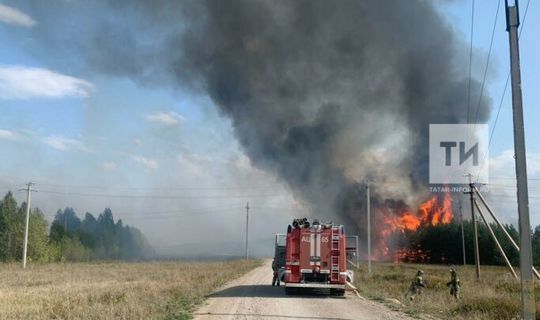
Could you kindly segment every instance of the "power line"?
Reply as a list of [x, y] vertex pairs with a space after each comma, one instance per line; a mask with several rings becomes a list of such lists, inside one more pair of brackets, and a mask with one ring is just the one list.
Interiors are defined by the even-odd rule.
[[467, 123], [470, 123], [470, 105], [471, 87], [471, 83], [472, 61], [473, 44], [474, 32], [474, 20], [475, 4], [475, 0], [472, 0], [471, 15], [470, 36], [469, 61], [468, 82], [467, 107]]
[[123, 186], [114, 186], [80, 185], [56, 184], [44, 183], [40, 183], [41, 186], [44, 186], [60, 188], [69, 188], [92, 189], [101, 189], [99, 190], [108, 189], [135, 190], [243, 190], [266, 189], [275, 189], [275, 186], [266, 185], [262, 186], [196, 186], [188, 186], [154, 187], [145, 187]]
[[278, 210], [288, 210], [293, 209], [300, 212], [301, 211], [309, 212], [310, 210], [311, 209], [303, 208], [291, 208], [291, 206], [287, 207], [279, 206], [260, 206], [254, 205], [256, 206], [250, 205], [250, 208], [259, 209]]
[[[502, 108], [508, 85], [510, 77], [510, 71], [508, 71], [508, 72], [505, 84], [501, 98], [499, 104], [497, 113], [492, 130], [490, 136], [488, 144], [488, 151], [491, 144], [495, 129], [497, 125], [500, 112]], [[530, 3], [530, 0], [528, 0], [525, 10], [524, 14], [523, 19], [521, 22], [521, 27], [519, 33], [519, 38], [521, 38], [521, 35], [523, 31], [526, 20], [527, 15]]]
[[[134, 217], [141, 216], [176, 216], [179, 214], [192, 214], [213, 212], [220, 211], [225, 211], [245, 208], [241, 202], [237, 204], [227, 205], [223, 205], [211, 207], [200, 208], [196, 208], [184, 210], [175, 210], [153, 211], [145, 211], [133, 212], [125, 211], [120, 213], [116, 212], [113, 214], [118, 215]], [[260, 209], [264, 210], [271, 209], [278, 209], [282, 212], [292, 212], [297, 213], [304, 212], [294, 208], [288, 207], [275, 207], [253, 206], [250, 205], [250, 208]]]
[[172, 216], [180, 214], [193, 214], [200, 213], [213, 212], [219, 210], [229, 210], [241, 208], [243, 207], [241, 203], [230, 205], [223, 205], [210, 207], [198, 208], [193, 208], [174, 210], [152, 211], [144, 211], [134, 212], [126, 211], [118, 213], [119, 212], [115, 212], [115, 215], [130, 216], [130, 217], [145, 216], [162, 216], [167, 215]]
[[164, 195], [143, 195], [121, 194], [112, 194], [92, 193], [70, 192], [63, 192], [51, 190], [40, 190], [41, 193], [62, 195], [67, 196], [99, 197], [108, 198], [131, 198], [135, 199], [139, 198], [144, 199], [218, 199], [241, 198], [257, 198], [274, 197], [278, 197], [289, 196], [286, 194], [259, 194], [237, 195], [208, 195], [186, 196]]
[[[489, 184], [491, 185], [487, 185], [488, 189], [494, 189], [492, 188], [499, 189], [512, 189], [512, 190], [516, 189], [516, 185], [493, 185]], [[538, 187], [529, 187], [529, 190], [536, 190], [536, 191], [540, 190], [540, 188]]]
[[[51, 187], [55, 189], [46, 190], [46, 192], [53, 193], [66, 193], [81, 194], [87, 192], [65, 192], [61, 189], [71, 189], [75, 188], [86, 189], [92, 189], [107, 190], [112, 189], [128, 191], [129, 190], [139, 190], [143, 191], [147, 190], [158, 191], [194, 191], [217, 190], [215, 191], [221, 190], [225, 191], [229, 190], [238, 191], [250, 190], [251, 191], [255, 190], [260, 191], [274, 191], [278, 190], [282, 191], [286, 191], [286, 189], [275, 185], [263, 185], [241, 186], [186, 186], [148, 187], [126, 186], [113, 186], [81, 185], [60, 184], [46, 183], [38, 183], [42, 186]], [[16, 185], [3, 185], [0, 189], [11, 189], [16, 188]], [[60, 190], [53, 190], [58, 189]]]
[[[485, 67], [480, 91], [478, 101], [476, 108], [474, 123], [473, 132], [475, 131], [478, 120], [479, 112], [481, 105], [485, 85], [492, 51], [497, 23], [498, 18], [501, 5], [501, 0], [498, 1], [498, 2], [494, 20], [493, 25], [490, 41], [489, 49]], [[470, 76], [471, 78], [470, 71], [470, 67], [469, 70], [469, 96], [470, 94]], [[477, 182], [480, 177], [478, 173]], [[484, 156], [484, 162], [486, 157]], [[483, 163], [481, 167], [483, 169]]]
[[[516, 180], [516, 177], [495, 177], [490, 176], [490, 181], [491, 179], [498, 180]], [[528, 178], [529, 181], [539, 181], [540, 179], [540, 178]]]
[[[484, 160], [482, 163], [482, 168], [490, 148], [494, 134], [502, 107], [508, 86], [510, 78], [510, 72], [509, 70], [507, 76], [506, 80], [501, 98], [499, 102], [499, 104], [493, 126], [489, 137], [487, 151], [485, 155], [484, 156]], [[521, 22], [521, 29], [520, 27], [518, 38], [521, 38], [521, 35], [523, 31], [528, 11], [529, 10], [530, 0], [528, 0], [523, 17], [523, 19]]]
[[[513, 195], [502, 193], [493, 193], [491, 196], [493, 197], [494, 196], [498, 198], [506, 198], [515, 199], [516, 197], [517, 196]], [[540, 197], [538, 196], [529, 196], [530, 199], [540, 199]]]
[[237, 215], [242, 212], [238, 212], [239, 209], [243, 209], [240, 207], [238, 208], [231, 208], [224, 210], [217, 210], [198, 212], [184, 212], [183, 211], [181, 215], [175, 214], [177, 215], [151, 215], [135, 217], [132, 216], [128, 218], [135, 218], [145, 220], [157, 220], [168, 219], [183, 218], [204, 215], [221, 214], [227, 212], [234, 212], [236, 216]]
[[474, 122], [475, 126], [478, 121], [479, 112], [481, 103], [483, 97], [483, 93], [489, 67], [490, 59], [492, 51], [494, 39], [497, 23], [498, 18], [501, 5], [501, 0], [499, 0], [498, 3], [496, 12], [493, 25], [491, 36], [489, 49], [485, 68], [480, 92], [478, 102], [476, 109], [475, 120]]
[[3, 186], [0, 186], [0, 189], [5, 189], [9, 190], [18, 188], [18, 186], [14, 185], [7, 185]]
[[[497, 203], [514, 204], [516, 207], [517, 205], [517, 204], [515, 200], [506, 200], [490, 199], [490, 202]], [[540, 204], [540, 202], [532, 201], [528, 203], [531, 204]]]
[[[110, 185], [89, 185], [57, 183], [49, 183], [50, 180], [34, 179], [29, 179], [42, 186], [57, 188], [67, 188], [94, 189], [105, 190], [103, 189], [147, 190], [222, 190], [243, 190], [266, 189], [270, 189], [274, 190], [280, 187], [279, 184], [261, 184], [227, 185], [194, 186], [190, 185], [179, 185], [173, 186], [169, 185], [165, 186], [132, 186]], [[6, 181], [2, 181], [2, 183], [7, 183], [2, 187], [7, 189], [14, 188], [19, 185], [23, 185], [25, 183], [18, 183]], [[13, 181], [20, 181], [21, 177], [9, 176]]]

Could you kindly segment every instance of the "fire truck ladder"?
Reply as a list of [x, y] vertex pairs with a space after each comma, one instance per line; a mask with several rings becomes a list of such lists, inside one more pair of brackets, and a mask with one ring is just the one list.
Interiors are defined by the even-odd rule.
[[332, 238], [331, 265], [331, 281], [337, 281], [339, 280], [340, 272], [339, 264], [340, 246], [340, 238], [339, 227], [332, 227], [332, 232], [331, 234]]

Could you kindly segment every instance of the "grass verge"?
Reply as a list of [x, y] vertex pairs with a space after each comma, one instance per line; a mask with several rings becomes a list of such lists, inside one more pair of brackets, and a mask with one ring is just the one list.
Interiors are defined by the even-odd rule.
[[[367, 268], [363, 266], [355, 273], [355, 283], [361, 295], [370, 299], [382, 301], [395, 309], [399, 309], [414, 317], [427, 317], [431, 316], [444, 319], [519, 319], [521, 307], [520, 283], [513, 278], [506, 268], [497, 266], [481, 266], [481, 282], [476, 281], [474, 266], [458, 266], [458, 272], [461, 282], [461, 299], [455, 302], [449, 293], [449, 288], [445, 285], [450, 279], [449, 267], [447, 266], [378, 263], [373, 265], [373, 273], [371, 277], [367, 274]], [[412, 302], [405, 295], [418, 269], [425, 271], [424, 278], [426, 285], [422, 295], [417, 296]], [[535, 290], [537, 319], [540, 319], [540, 287], [537, 283]]]
[[232, 279], [238, 277], [259, 265], [260, 261], [243, 261], [212, 262], [198, 263], [176, 262], [112, 263], [77, 263], [32, 265], [23, 271], [19, 264], [0, 264], [0, 319], [190, 319], [194, 309], [205, 300], [205, 296]]

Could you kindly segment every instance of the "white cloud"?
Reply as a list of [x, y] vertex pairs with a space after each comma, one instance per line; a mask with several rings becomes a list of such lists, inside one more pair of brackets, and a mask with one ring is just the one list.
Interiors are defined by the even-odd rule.
[[113, 161], [107, 161], [103, 163], [103, 168], [107, 170], [112, 170], [116, 169], [117, 165], [117, 163]]
[[254, 170], [254, 169], [249, 158], [244, 154], [239, 154], [234, 160], [234, 164], [238, 169], [245, 170]]
[[92, 84], [85, 80], [61, 74], [47, 69], [27, 67], [18, 65], [0, 65], [0, 99], [28, 99], [41, 97], [50, 98], [56, 98], [69, 96], [80, 97], [87, 97], [94, 88]]
[[12, 131], [0, 129], [0, 139], [11, 140], [17, 140], [19, 137], [20, 136], [16, 133]]
[[15, 8], [0, 4], [0, 22], [3, 22], [9, 24], [26, 27], [31, 27], [36, 24], [36, 21], [31, 17]]
[[67, 151], [73, 149], [86, 152], [91, 151], [80, 141], [75, 139], [67, 138], [63, 136], [59, 135], [52, 135], [45, 138], [44, 137], [43, 142], [51, 147], [61, 151]]
[[[485, 193], [486, 197], [496, 213], [503, 222], [517, 224], [518, 218], [516, 192], [515, 167], [514, 150], [510, 149], [504, 151], [497, 155], [490, 158], [490, 183], [486, 186], [489, 191]], [[529, 194], [529, 203], [531, 223], [534, 226], [540, 224], [540, 201], [538, 201], [540, 194], [540, 181], [537, 179], [540, 174], [540, 153], [528, 152], [527, 159]]]
[[181, 170], [186, 173], [197, 176], [203, 175], [208, 172], [205, 169], [202, 164], [204, 162], [209, 163], [206, 160], [197, 155], [186, 153], [177, 155], [177, 160], [180, 165]]
[[[495, 178], [503, 176], [508, 177], [515, 177], [515, 168], [514, 149], [509, 149], [504, 151], [500, 154], [490, 159], [490, 175], [495, 177]], [[526, 157], [527, 163], [528, 177], [534, 177], [540, 175], [540, 153], [529, 152]]]
[[155, 169], [159, 168], [159, 163], [156, 159], [148, 158], [141, 156], [133, 156], [133, 160], [140, 164], [144, 166], [148, 169]]
[[181, 115], [175, 112], [166, 112], [159, 111], [148, 114], [144, 117], [149, 121], [156, 122], [169, 126], [178, 124], [185, 121], [185, 118]]

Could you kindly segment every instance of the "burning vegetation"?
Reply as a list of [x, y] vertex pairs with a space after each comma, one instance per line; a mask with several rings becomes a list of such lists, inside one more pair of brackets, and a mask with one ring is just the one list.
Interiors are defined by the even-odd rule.
[[446, 193], [443, 195], [434, 195], [428, 200], [419, 205], [418, 210], [414, 211], [401, 202], [388, 201], [376, 211], [379, 218], [380, 225], [379, 234], [379, 251], [375, 254], [374, 258], [380, 260], [408, 261], [419, 262], [429, 262], [429, 253], [424, 251], [420, 248], [409, 248], [407, 241], [399, 241], [399, 239], [404, 237], [408, 233], [412, 233], [425, 226], [433, 226], [451, 223], [453, 218], [452, 203], [451, 194]]
[[453, 219], [452, 204], [452, 200], [451, 195], [448, 193], [441, 197], [435, 195], [420, 205], [416, 213], [411, 210], [392, 210], [391, 208], [387, 207], [379, 209], [380, 214], [383, 215], [384, 223], [391, 231], [402, 230], [416, 230], [422, 225], [433, 225], [449, 223]]

